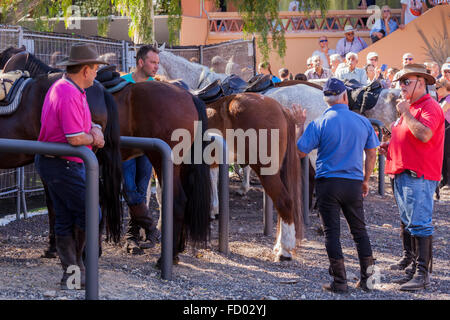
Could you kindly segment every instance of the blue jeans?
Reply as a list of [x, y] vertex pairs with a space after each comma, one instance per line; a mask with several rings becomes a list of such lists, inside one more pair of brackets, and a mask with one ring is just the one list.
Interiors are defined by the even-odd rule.
[[147, 190], [152, 174], [152, 166], [146, 155], [144, 155], [123, 162], [122, 164], [124, 184], [124, 188], [126, 200], [128, 205], [136, 205], [145, 202], [146, 198]]
[[433, 197], [438, 181], [427, 180], [423, 177], [419, 178], [413, 177], [408, 173], [404, 172], [403, 173], [396, 175], [394, 179], [394, 195], [396, 199], [400, 214], [401, 221], [406, 225], [406, 229], [412, 236], [425, 237], [432, 235], [434, 230], [432, 223], [432, 215], [434, 202]]
[[74, 224], [85, 231], [85, 196], [86, 192], [85, 179], [85, 168], [83, 163], [78, 163], [59, 158], [50, 158], [36, 154], [35, 159], [35, 166], [43, 182], [47, 185], [50, 197], [54, 206], [55, 214], [55, 234], [58, 236], [67, 236], [72, 235]]

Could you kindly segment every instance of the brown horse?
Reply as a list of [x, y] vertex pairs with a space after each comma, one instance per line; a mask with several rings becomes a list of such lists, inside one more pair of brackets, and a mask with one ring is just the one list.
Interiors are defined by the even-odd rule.
[[[201, 120], [205, 131], [207, 122], [204, 103], [187, 92], [173, 85], [159, 82], [147, 82], [129, 85], [112, 96], [97, 83], [87, 90], [88, 100], [91, 110], [93, 122], [102, 124], [103, 128], [108, 128], [108, 123], [116, 130], [117, 147], [120, 135], [127, 136], [160, 138], [172, 147], [177, 143], [171, 139], [173, 130], [184, 129], [194, 136], [194, 121]], [[174, 166], [174, 258], [176, 262], [177, 255], [184, 250], [187, 238], [195, 244], [206, 244], [209, 231], [210, 189], [209, 169], [206, 164], [182, 164]], [[39, 134], [40, 122], [40, 115], [45, 95], [51, 85], [61, 77], [61, 73], [53, 75], [39, 77], [25, 88], [18, 110], [10, 116], [0, 118], [0, 137], [4, 138], [36, 140]], [[28, 58], [23, 60], [23, 54], [18, 54], [17, 63], [11, 57], [4, 71], [13, 70], [23, 70], [26, 64], [28, 70], [32, 70], [34, 74], [45, 74], [51, 69], [32, 55], [28, 53]], [[114, 116], [105, 118], [105, 114], [96, 103], [92, 104], [89, 100], [89, 91], [92, 87], [101, 90], [92, 94], [98, 97], [105, 97], [106, 105], [111, 106], [115, 112]], [[32, 157], [25, 155], [22, 161], [17, 161], [17, 155], [0, 154], [0, 167], [4, 168], [20, 166], [33, 161]], [[152, 163], [158, 176], [161, 176], [161, 158], [156, 152], [145, 152]], [[121, 159], [126, 160], [144, 153], [140, 150], [121, 149]], [[115, 230], [113, 240], [118, 241], [120, 236], [120, 222], [115, 220]], [[104, 170], [103, 179], [122, 177], [108, 170]], [[105, 157], [117, 157], [120, 168], [120, 153], [109, 152]], [[39, 68], [36, 63], [30, 63], [29, 59], [38, 60]], [[120, 187], [120, 179], [111, 185]], [[117, 202], [116, 210], [120, 210], [121, 205]], [[106, 147], [98, 151], [109, 150]], [[119, 202], [119, 193], [115, 199]], [[103, 193], [110, 196], [105, 189]]]
[[[300, 161], [297, 151], [296, 142], [295, 123], [289, 111], [275, 100], [255, 93], [244, 93], [225, 97], [207, 105], [208, 124], [210, 128], [218, 129], [227, 142], [228, 147], [236, 137], [238, 143], [233, 143], [232, 150], [234, 161], [242, 165], [250, 165], [259, 178], [266, 193], [271, 197], [278, 214], [277, 236], [274, 251], [277, 261], [284, 260], [290, 260], [292, 256], [290, 252], [296, 245], [296, 239], [302, 239], [303, 233], [303, 217], [301, 208]], [[262, 159], [261, 155], [269, 155], [270, 150], [270, 162]], [[245, 143], [245, 147], [239, 147], [240, 140]], [[273, 170], [267, 170], [271, 165]], [[272, 172], [265, 174], [264, 170]], [[257, 158], [252, 161], [252, 156]], [[254, 138], [252, 142], [252, 132]], [[251, 138], [246, 140], [246, 136]]]

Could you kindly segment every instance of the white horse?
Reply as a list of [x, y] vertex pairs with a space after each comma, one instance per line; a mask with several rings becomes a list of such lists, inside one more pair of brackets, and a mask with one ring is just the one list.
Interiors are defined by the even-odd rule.
[[[173, 54], [167, 51], [161, 50], [160, 55], [160, 68], [158, 73], [166, 77], [171, 80], [182, 79], [190, 88], [194, 90], [203, 88], [217, 79], [223, 80], [228, 76], [225, 74], [219, 74], [212, 71], [207, 67], [199, 64], [190, 62], [184, 58]], [[298, 104], [307, 110], [307, 117], [305, 127], [312, 121], [322, 115], [328, 106], [323, 99], [323, 94], [322, 90], [303, 84], [268, 89], [264, 94], [276, 100], [282, 105], [287, 108], [291, 108], [293, 104]], [[377, 102], [376, 106], [364, 114], [369, 118], [374, 118], [383, 122], [385, 126], [389, 126], [395, 120], [396, 116], [395, 102], [399, 94], [399, 90], [387, 89], [382, 91]], [[218, 169], [212, 169], [211, 174], [213, 186], [213, 208], [211, 214], [213, 218], [218, 212], [218, 199], [217, 195], [218, 175]], [[242, 190], [244, 193], [248, 191], [249, 185], [250, 168], [247, 165], [244, 175]], [[309, 155], [314, 168], [316, 162], [317, 152], [313, 152]], [[277, 252], [277, 257], [282, 252]]]

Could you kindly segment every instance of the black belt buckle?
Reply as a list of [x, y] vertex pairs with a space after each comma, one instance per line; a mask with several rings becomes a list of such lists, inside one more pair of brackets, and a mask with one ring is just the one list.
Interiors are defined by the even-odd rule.
[[418, 176], [416, 172], [408, 169], [404, 170], [404, 172], [405, 172], [411, 176], [415, 178], [419, 177]]

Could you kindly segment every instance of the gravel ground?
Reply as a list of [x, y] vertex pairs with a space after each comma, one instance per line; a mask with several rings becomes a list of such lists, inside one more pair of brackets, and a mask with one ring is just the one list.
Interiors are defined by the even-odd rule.
[[[324, 245], [324, 238], [320, 231], [320, 219], [315, 211], [311, 216], [311, 222], [306, 231], [306, 238], [295, 251], [293, 261], [277, 263], [273, 262], [272, 248], [274, 243], [274, 236], [263, 236], [262, 199], [261, 185], [254, 184], [246, 197], [238, 197], [234, 192], [238, 185], [234, 178], [230, 187], [230, 212], [231, 216], [229, 245], [230, 254], [226, 256], [218, 252], [218, 221], [212, 223], [212, 240], [209, 249], [189, 250], [180, 255], [180, 264], [173, 267], [173, 281], [168, 281], [160, 279], [160, 271], [154, 267], [160, 252], [160, 246], [147, 250], [143, 256], [128, 256], [120, 245], [104, 244], [103, 255], [99, 262], [100, 286], [100, 299], [193, 300], [220, 300], [224, 299], [239, 300], [330, 300], [379, 299], [384, 300], [399, 299], [450, 300], [450, 271], [448, 245], [448, 235], [450, 231], [450, 191], [447, 187], [441, 194], [441, 200], [435, 202], [434, 221], [435, 225], [432, 284], [430, 289], [416, 294], [398, 291], [399, 286], [390, 282], [402, 274], [398, 271], [390, 271], [388, 266], [398, 260], [401, 253], [401, 245], [399, 236], [400, 224], [390, 185], [386, 179], [386, 194], [383, 198], [376, 193], [377, 179], [372, 177], [371, 186], [373, 190], [365, 201], [366, 220], [375, 258], [381, 273], [381, 282], [375, 286], [376, 290], [366, 293], [355, 288], [359, 271], [359, 266], [354, 245], [344, 218], [341, 218], [341, 238], [349, 280], [350, 292], [344, 295], [322, 292], [321, 285], [331, 279], [328, 273], [328, 261]], [[46, 245], [47, 227], [47, 215], [41, 215], [25, 220], [15, 221], [0, 228], [0, 299], [30, 299], [61, 300], [84, 299], [84, 291], [59, 291], [58, 284], [62, 271], [57, 259], [39, 258]]]

